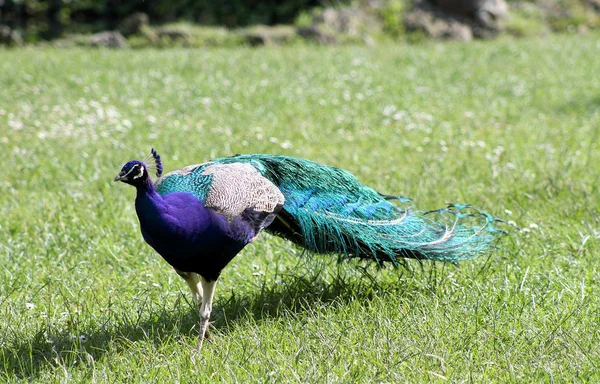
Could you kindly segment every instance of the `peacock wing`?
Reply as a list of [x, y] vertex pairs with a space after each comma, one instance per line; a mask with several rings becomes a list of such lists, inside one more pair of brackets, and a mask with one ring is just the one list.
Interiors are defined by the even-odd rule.
[[204, 164], [192, 165], [170, 173], [157, 180], [155, 187], [158, 193], [162, 195], [174, 192], [184, 192], [193, 194], [203, 202], [204, 206], [225, 217], [230, 221], [244, 221], [256, 233], [270, 224], [284, 205], [285, 198], [276, 185], [266, 178], [253, 166], [247, 163], [228, 162], [230, 163], [209, 162]]
[[252, 165], [245, 163], [230, 163], [228, 164], [213, 164], [208, 166], [203, 170], [202, 175], [212, 175], [212, 180], [208, 189], [204, 205], [229, 218], [237, 217], [250, 210], [258, 213], [275, 214], [281, 209], [285, 201], [284, 196], [276, 185], [260, 174]]

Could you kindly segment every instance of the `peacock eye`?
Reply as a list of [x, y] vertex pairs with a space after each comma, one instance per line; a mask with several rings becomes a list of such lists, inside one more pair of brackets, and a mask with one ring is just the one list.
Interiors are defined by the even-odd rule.
[[[144, 176], [144, 168], [143, 166], [139, 164], [135, 164], [135, 168], [134, 177], [132, 178], [136, 179]], [[133, 169], [132, 170], [133, 172]]]

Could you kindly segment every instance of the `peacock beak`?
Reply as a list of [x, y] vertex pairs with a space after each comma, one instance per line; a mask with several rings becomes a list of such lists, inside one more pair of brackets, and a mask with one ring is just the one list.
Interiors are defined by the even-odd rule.
[[122, 181], [120, 180], [126, 179], [126, 175], [127, 176], [124, 172], [120, 172], [113, 180], [113, 182]]

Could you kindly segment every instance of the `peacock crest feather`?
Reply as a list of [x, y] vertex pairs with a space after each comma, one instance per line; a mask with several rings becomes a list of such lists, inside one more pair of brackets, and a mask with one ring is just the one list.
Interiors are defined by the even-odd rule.
[[163, 167], [161, 158], [154, 148], [152, 148], [150, 154], [144, 159], [144, 163], [148, 169], [155, 169], [156, 171], [156, 175], [159, 179], [162, 175], [163, 171]]

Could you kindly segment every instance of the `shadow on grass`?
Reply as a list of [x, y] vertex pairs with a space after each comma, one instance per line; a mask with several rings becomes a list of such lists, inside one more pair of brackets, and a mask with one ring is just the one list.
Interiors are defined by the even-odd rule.
[[[92, 326], [77, 326], [73, 332], [51, 327], [39, 330], [33, 337], [10, 345], [2, 345], [0, 352], [0, 365], [4, 370], [6, 376], [24, 379], [35, 378], [45, 371], [57, 368], [68, 369], [84, 366], [92, 366], [95, 362], [102, 361], [110, 353], [117, 353], [132, 347], [136, 341], [151, 340], [158, 346], [184, 338], [186, 343], [198, 333], [198, 317], [186, 295], [181, 295], [171, 308], [157, 308], [149, 303], [129, 303], [136, 311], [131, 315], [124, 314], [120, 309], [118, 316], [108, 314], [102, 319], [97, 319]], [[278, 275], [268, 281], [264, 279], [262, 285], [249, 294], [236, 294], [233, 290], [225, 301], [214, 307], [211, 319], [218, 334], [227, 334], [239, 323], [246, 321], [249, 317], [259, 322], [263, 319], [300, 314], [319, 304], [343, 304], [354, 300], [369, 301], [374, 297], [389, 292], [396, 294], [409, 294], [414, 291], [403, 285], [401, 276], [414, 273], [406, 269], [396, 270], [398, 280], [382, 283], [375, 279], [374, 269], [359, 267], [354, 268], [345, 266], [334, 273], [323, 273], [313, 270], [300, 275], [294, 274], [294, 270]]]

